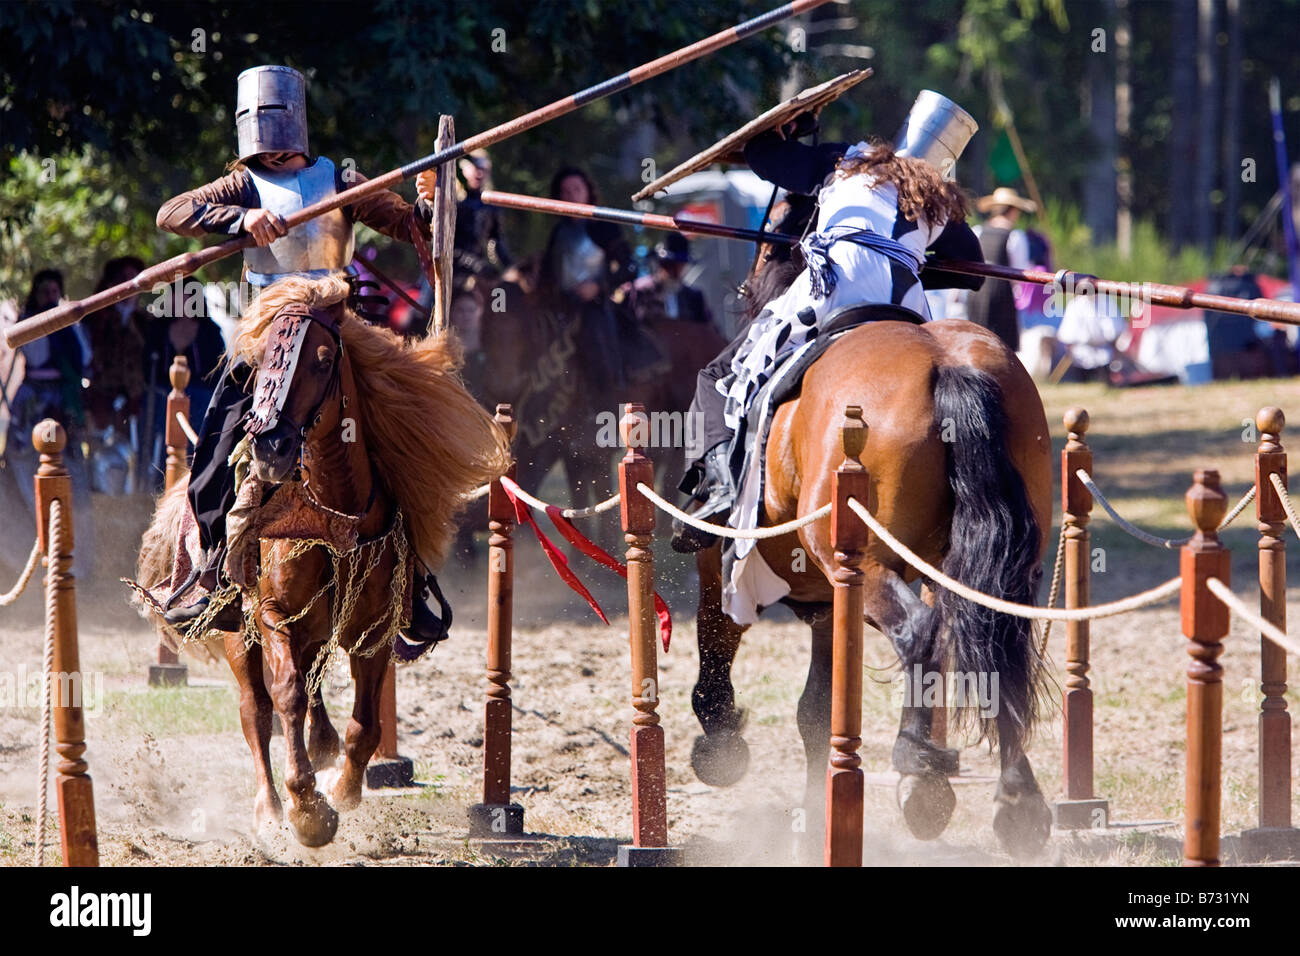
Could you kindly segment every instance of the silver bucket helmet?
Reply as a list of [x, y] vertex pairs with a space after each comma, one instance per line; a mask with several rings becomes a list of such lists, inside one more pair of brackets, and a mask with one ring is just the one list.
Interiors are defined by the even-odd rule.
[[236, 121], [239, 159], [245, 161], [258, 154], [268, 152], [297, 152], [305, 155], [308, 151], [305, 93], [306, 80], [302, 73], [286, 66], [260, 66], [243, 71], [238, 77], [237, 88]]
[[945, 174], [949, 173], [970, 140], [978, 130], [978, 125], [972, 116], [950, 99], [932, 90], [922, 90], [915, 101], [895, 140], [894, 149], [897, 155], [924, 160]]

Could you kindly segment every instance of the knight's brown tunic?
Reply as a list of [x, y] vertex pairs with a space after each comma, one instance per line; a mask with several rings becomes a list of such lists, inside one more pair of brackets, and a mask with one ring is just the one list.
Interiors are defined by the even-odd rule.
[[[251, 174], [241, 168], [211, 183], [180, 194], [163, 204], [157, 214], [156, 222], [159, 228], [185, 237], [196, 237], [216, 233], [234, 236], [243, 234], [243, 219], [248, 209], [261, 208], [261, 201]], [[351, 223], [360, 222], [385, 235], [408, 243], [412, 242], [412, 205], [392, 191], [382, 190], [343, 206], [342, 211]], [[342, 171], [336, 171], [335, 186], [339, 192], [366, 181], [356, 170], [349, 172], [354, 182], [345, 184]], [[422, 201], [415, 207], [424, 238], [429, 238], [430, 212]]]

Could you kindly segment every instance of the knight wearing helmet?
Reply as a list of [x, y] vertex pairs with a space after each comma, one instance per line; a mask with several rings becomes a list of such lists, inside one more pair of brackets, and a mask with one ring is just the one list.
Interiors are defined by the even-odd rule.
[[[341, 273], [353, 278], [354, 224], [360, 221], [386, 236], [418, 245], [427, 242], [438, 173], [429, 170], [417, 177], [418, 202], [413, 206], [390, 190], [370, 194], [290, 229], [284, 221], [293, 213], [366, 180], [353, 169], [339, 169], [329, 158], [309, 154], [306, 115], [306, 79], [301, 72], [285, 66], [261, 66], [243, 71], [237, 81], [236, 127], [239, 158], [228, 175], [166, 201], [156, 214], [158, 227], [189, 238], [211, 234], [252, 237], [256, 244], [244, 250], [244, 279], [258, 289], [288, 275], [316, 277]], [[189, 584], [172, 595], [172, 603], [194, 585], [209, 593], [217, 587], [225, 556], [228, 518], [235, 501], [235, 470], [229, 458], [242, 437], [253, 397], [249, 392], [252, 369], [244, 362], [233, 362], [215, 390], [194, 455], [188, 494], [205, 554]], [[446, 626], [418, 599], [413, 602], [412, 624], [402, 635], [417, 646], [430, 646], [445, 636]], [[208, 605], [207, 594], [191, 605], [166, 612], [169, 624], [183, 626], [200, 616]], [[359, 294], [363, 284], [355, 284], [354, 306], [359, 313], [382, 297]], [[231, 614], [214, 622], [218, 628], [238, 627], [238, 609], [232, 606]], [[438, 589], [429, 574], [418, 597]]]
[[[734, 441], [756, 396], [785, 358], [818, 335], [825, 320], [848, 305], [889, 304], [916, 312], [918, 322], [931, 320], [924, 290], [953, 287], [979, 289], [982, 279], [922, 271], [927, 252], [946, 258], [982, 261], [979, 241], [965, 221], [966, 199], [952, 178], [953, 166], [978, 126], [969, 114], [938, 93], [922, 91], [894, 142], [801, 144], [798, 139], [815, 131], [815, 114], [804, 113], [785, 126], [758, 134], [745, 145], [745, 159], [757, 175], [789, 191], [792, 208], [800, 206], [799, 197], [816, 194], [815, 228], [794, 251], [794, 262], [805, 265], [785, 291], [770, 301], [713, 362], [700, 371], [690, 414], [701, 425], [703, 455], [689, 463], [680, 490], [692, 497], [690, 512], [697, 518], [725, 522], [736, 495], [735, 472], [743, 443]], [[676, 520], [672, 547], [686, 554], [710, 546], [717, 538]]]

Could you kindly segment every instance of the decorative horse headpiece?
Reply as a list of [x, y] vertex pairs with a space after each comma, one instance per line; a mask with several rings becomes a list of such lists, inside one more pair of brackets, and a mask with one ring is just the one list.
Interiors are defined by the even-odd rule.
[[[337, 321], [331, 311], [314, 311], [302, 303], [292, 303], [281, 309], [275, 316], [268, 331], [262, 364], [258, 370], [253, 404], [245, 424], [246, 434], [256, 436], [274, 428], [281, 419], [309, 327], [314, 322], [326, 329], [341, 347], [341, 336]], [[287, 422], [304, 436], [318, 418], [320, 406], [337, 385], [341, 362], [336, 359], [329, 384], [313, 412], [303, 423]]]

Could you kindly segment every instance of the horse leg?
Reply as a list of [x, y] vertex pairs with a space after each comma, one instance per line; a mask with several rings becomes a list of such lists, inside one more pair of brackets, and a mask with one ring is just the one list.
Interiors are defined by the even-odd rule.
[[354, 708], [345, 733], [345, 759], [342, 772], [331, 792], [331, 799], [334, 806], [344, 811], [353, 809], [361, 803], [363, 781], [366, 767], [380, 741], [381, 733], [379, 711], [381, 686], [385, 676], [390, 656], [386, 651], [367, 657], [352, 654], [350, 661], [355, 690]]
[[1021, 732], [1004, 712], [999, 711], [997, 718], [1001, 771], [995, 794], [994, 831], [1005, 850], [1015, 859], [1030, 859], [1040, 852], [1050, 835], [1051, 813], [1037, 783], [1021, 741]]
[[260, 610], [259, 624], [274, 675], [271, 696], [281, 720], [286, 746], [285, 783], [291, 803], [288, 818], [300, 843], [313, 847], [325, 845], [333, 839], [338, 825], [338, 814], [316, 788], [316, 778], [304, 741], [304, 726], [308, 707], [306, 674], [313, 661], [313, 651], [321, 645], [303, 647], [303, 641], [294, 641], [294, 633], [305, 630], [303, 621], [296, 622], [287, 629], [281, 624], [286, 616], [270, 601], [264, 601]]
[[803, 810], [806, 827], [801, 852], [809, 864], [821, 857], [824, 845], [826, 784], [831, 730], [831, 678], [833, 651], [833, 621], [830, 605], [796, 605], [792, 605], [802, 621], [811, 627], [811, 650], [808, 674], [797, 706], [797, 724], [804, 748], [806, 761], [806, 781], [803, 802]]
[[867, 618], [890, 639], [902, 663], [903, 701], [899, 730], [892, 753], [893, 768], [900, 774], [896, 798], [910, 831], [920, 840], [936, 839], [946, 827], [955, 808], [955, 796], [946, 776], [956, 770], [957, 752], [936, 746], [930, 737], [935, 707], [944, 705], [940, 667], [943, 652], [938, 638], [940, 619], [936, 612], [913, 593], [900, 576], [889, 569], [868, 568], [863, 585]]
[[318, 771], [333, 766], [340, 754], [340, 738], [328, 716], [322, 697], [318, 696], [308, 707], [306, 723], [307, 731], [307, 753], [314, 769]]
[[273, 705], [263, 677], [263, 655], [261, 646], [256, 644], [246, 647], [242, 633], [225, 633], [224, 638], [225, 655], [239, 688], [239, 708], [241, 725], [254, 759], [257, 792], [254, 802], [254, 820], [257, 831], [278, 826], [283, 816], [281, 801], [274, 785], [270, 762], [270, 743]]
[[698, 552], [697, 565], [700, 589], [700, 599], [697, 617], [697, 637], [700, 657], [699, 676], [692, 694], [692, 706], [704, 732], [704, 736], [697, 736], [693, 745], [691, 759], [697, 778], [711, 786], [730, 786], [743, 777], [748, 767], [749, 750], [741, 734], [745, 715], [735, 707], [734, 688], [731, 681], [731, 666], [746, 628], [733, 622], [721, 609], [721, 548], [716, 546]]

